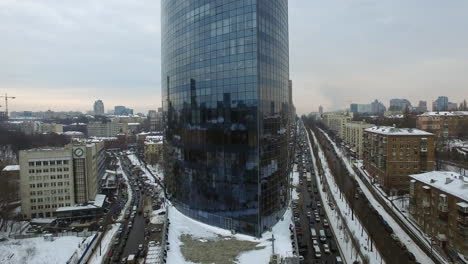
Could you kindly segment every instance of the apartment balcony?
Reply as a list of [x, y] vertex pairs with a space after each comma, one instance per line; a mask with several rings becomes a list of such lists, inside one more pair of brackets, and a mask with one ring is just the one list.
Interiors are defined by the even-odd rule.
[[447, 213], [448, 211], [448, 204], [439, 204], [438, 207], [439, 212]]
[[457, 229], [457, 233], [462, 236], [466, 238], [468, 238], [468, 226], [464, 225], [458, 224]]
[[461, 203], [457, 203], [457, 209], [459, 213], [460, 216], [468, 216], [468, 204], [464, 202], [459, 202]]

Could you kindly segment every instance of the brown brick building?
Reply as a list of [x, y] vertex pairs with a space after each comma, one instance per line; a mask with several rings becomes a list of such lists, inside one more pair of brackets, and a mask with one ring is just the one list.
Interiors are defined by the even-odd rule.
[[422, 114], [417, 117], [417, 121], [416, 125], [418, 129], [424, 130], [430, 132], [434, 134], [438, 137], [457, 137], [462, 135], [468, 127], [468, 112], [464, 111], [457, 111], [453, 112], [429, 112]]
[[392, 191], [407, 192], [409, 184], [409, 179], [408, 175], [434, 170], [434, 157], [435, 139], [434, 134], [416, 129], [385, 127], [370, 127], [364, 130], [364, 150], [363, 157], [365, 168], [374, 179], [388, 193]]
[[409, 176], [412, 178], [410, 185], [410, 199], [409, 208], [410, 216], [420, 227], [424, 232], [436, 240], [441, 247], [452, 249], [468, 258], [468, 177], [462, 176], [453, 172], [446, 172], [435, 171], [431, 172]]

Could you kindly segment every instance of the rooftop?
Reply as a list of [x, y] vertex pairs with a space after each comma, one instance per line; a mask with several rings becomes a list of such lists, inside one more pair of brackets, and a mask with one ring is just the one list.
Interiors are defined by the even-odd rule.
[[423, 174], [410, 175], [410, 177], [427, 185], [433, 188], [435, 188], [468, 202], [468, 177], [459, 174], [454, 172], [444, 171], [431, 171], [433, 172], [421, 173]]
[[19, 171], [20, 169], [20, 165], [8, 165], [1, 171]]
[[442, 111], [438, 112], [426, 112], [418, 116], [463, 116], [468, 115], [468, 111], [450, 111], [452, 112], [445, 111]]
[[389, 126], [377, 126], [365, 129], [365, 131], [370, 132], [386, 135], [425, 135], [429, 136], [434, 134], [422, 130], [411, 128], [397, 128]]

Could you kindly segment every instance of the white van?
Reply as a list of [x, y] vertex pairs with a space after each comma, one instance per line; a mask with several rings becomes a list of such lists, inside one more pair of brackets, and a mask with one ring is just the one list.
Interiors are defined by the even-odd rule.
[[319, 232], [320, 237], [320, 241], [325, 242], [326, 240], [326, 235], [324, 230], [322, 228]]
[[317, 246], [312, 247], [314, 248], [315, 258], [321, 258], [321, 252], [319, 247]]
[[317, 239], [317, 234], [315, 229], [313, 228], [310, 229], [311, 233], [311, 238], [313, 239]]

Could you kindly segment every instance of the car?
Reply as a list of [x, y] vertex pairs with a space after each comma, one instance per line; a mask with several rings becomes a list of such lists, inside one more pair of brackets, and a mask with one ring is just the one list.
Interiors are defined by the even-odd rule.
[[318, 240], [314, 239], [311, 241], [313, 242], [313, 246], [318, 246], [319, 244]]
[[325, 227], [329, 227], [329, 224], [327, 219], [324, 219], [323, 222], [323, 226]]
[[316, 217], [315, 220], [316, 222], [320, 222], [320, 218], [318, 217]]
[[323, 248], [325, 253], [328, 254], [330, 254], [330, 249], [328, 245], [329, 244], [323, 244]]
[[311, 217], [311, 212], [309, 210], [307, 213], [307, 217], [311, 218], [309, 217]]

